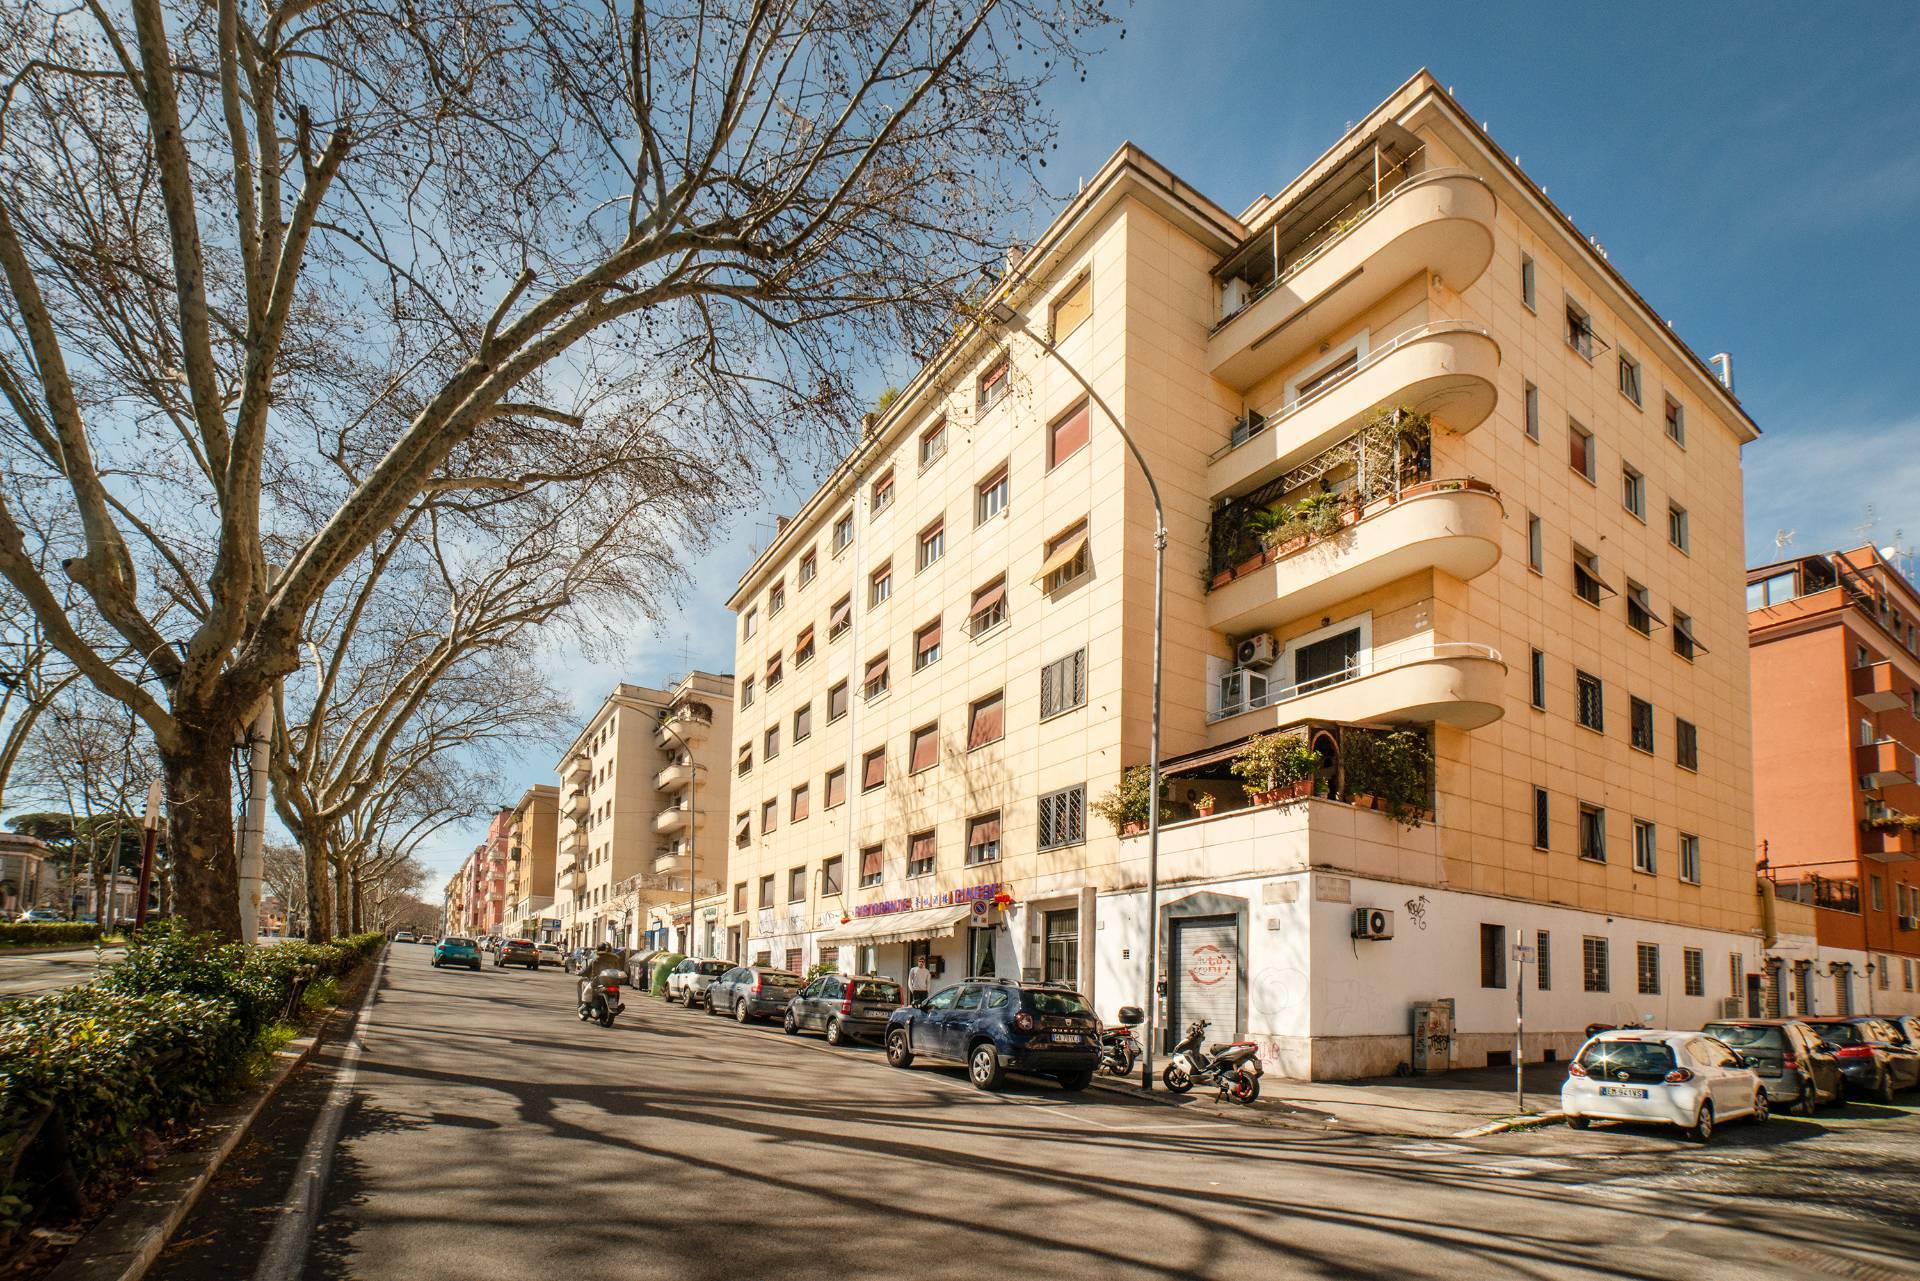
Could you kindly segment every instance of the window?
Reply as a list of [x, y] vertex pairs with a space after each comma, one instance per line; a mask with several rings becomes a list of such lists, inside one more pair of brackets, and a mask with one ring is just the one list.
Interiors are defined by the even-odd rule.
[[1576, 671], [1577, 714], [1579, 725], [1604, 733], [1604, 686], [1600, 679], [1590, 674]]
[[794, 651], [795, 664], [796, 668], [803, 666], [815, 656], [814, 628], [809, 626], [797, 633]]
[[912, 835], [909, 839], [909, 848], [907, 868], [908, 878], [930, 875], [934, 872], [936, 864], [936, 850], [935, 833], [930, 830]]
[[918, 538], [917, 551], [917, 571], [924, 571], [939, 560], [944, 552], [944, 517], [922, 530]]
[[777, 726], [767, 730], [764, 735], [762, 752], [763, 759], [771, 760], [778, 756], [780, 745], [780, 732]]
[[1675, 609], [1673, 628], [1673, 652], [1689, 662], [1694, 660], [1698, 651], [1702, 648], [1693, 633], [1691, 616]]
[[1084, 840], [1085, 785], [1077, 785], [1041, 796], [1038, 802], [1038, 848], [1043, 850], [1078, 844]]
[[938, 727], [937, 722], [913, 730], [910, 739], [909, 774], [916, 774], [932, 768], [938, 761]]
[[1533, 798], [1533, 847], [1544, 851], [1550, 848], [1550, 806], [1548, 790], [1542, 787], [1536, 786], [1532, 788]]
[[1645, 510], [1646, 488], [1644, 475], [1630, 465], [1622, 463], [1622, 505], [1638, 519], [1645, 521]]
[[1083, 576], [1090, 570], [1090, 555], [1088, 545], [1088, 523], [1083, 519], [1050, 540], [1045, 547], [1046, 558], [1039, 576], [1044, 591], [1050, 594], [1059, 590]]
[[827, 697], [827, 721], [831, 723], [845, 716], [849, 709], [849, 683], [843, 680], [829, 689]]
[[811, 737], [811, 704], [807, 703], [796, 709], [793, 715], [793, 741], [797, 744], [806, 740]]
[[747, 909], [747, 882], [736, 882], [733, 890], [732, 909], [735, 913], [744, 913]]
[[1312, 375], [1301, 380], [1293, 389], [1292, 403], [1297, 404], [1309, 399], [1353, 374], [1359, 368], [1360, 354], [1357, 345], [1328, 364], [1322, 365]]
[[800, 559], [797, 576], [798, 586], [803, 589], [811, 583], [817, 575], [817, 552], [811, 548]]
[[1058, 342], [1074, 331], [1091, 315], [1091, 284], [1089, 275], [1083, 275], [1071, 284], [1057, 297], [1052, 306], [1050, 333], [1054, 342]]
[[885, 785], [885, 752], [884, 747], [868, 751], [864, 756], [862, 763], [862, 783], [863, 791], [870, 791]]
[[1657, 841], [1655, 824], [1636, 818], [1632, 822], [1633, 856], [1633, 867], [1635, 871], [1652, 875], [1657, 873]]
[[834, 808], [844, 803], [846, 798], [846, 768], [838, 767], [826, 773], [824, 783], [824, 807], [828, 809]]
[[1630, 745], [1640, 751], [1651, 753], [1655, 750], [1654, 709], [1649, 701], [1630, 695]]
[[1570, 419], [1568, 426], [1569, 450], [1569, 464], [1571, 469], [1590, 482], [1596, 480], [1596, 452], [1592, 434], [1577, 422]]
[[892, 582], [891, 563], [887, 562], [870, 574], [869, 607], [876, 607], [890, 598]]
[[1570, 299], [1566, 305], [1566, 343], [1575, 351], [1590, 362], [1594, 358], [1595, 338], [1590, 317], [1586, 311]]
[[1586, 935], [1583, 939], [1582, 955], [1583, 963], [1583, 986], [1585, 991], [1603, 993], [1610, 991], [1610, 964], [1608, 939]]
[[1506, 963], [1506, 930], [1504, 926], [1482, 923], [1479, 928], [1480, 938], [1480, 985], [1484, 988], [1505, 988], [1507, 984]]
[[735, 845], [739, 848], [747, 848], [751, 842], [751, 816], [749, 811], [742, 811], [736, 815], [735, 824]]
[[939, 460], [947, 450], [947, 424], [944, 417], [922, 432], [919, 441], [919, 464], [923, 470]]
[[1084, 705], [1087, 696], [1085, 674], [1087, 651], [1083, 648], [1066, 657], [1048, 664], [1041, 671], [1041, 716], [1043, 720]]
[[1524, 428], [1527, 438], [1537, 443], [1540, 438], [1540, 412], [1539, 389], [1534, 383], [1526, 382], [1523, 387], [1524, 421]]
[[1537, 573], [1544, 572], [1543, 523], [1540, 516], [1528, 512], [1527, 521], [1527, 564], [1530, 569]]
[[826, 859], [821, 865], [821, 893], [823, 897], [842, 894], [844, 887], [844, 858], [836, 856]]
[[1000, 834], [1001, 824], [999, 810], [969, 819], [965, 861], [969, 866], [997, 861], [1000, 856]]
[[808, 784], [801, 784], [790, 791], [789, 822], [797, 822], [808, 818], [810, 810], [810, 788]]
[[768, 609], [769, 617], [776, 615], [785, 607], [785, 592], [784, 581], [776, 581], [768, 591]]
[[1551, 991], [1551, 965], [1550, 932], [1545, 930], [1536, 931], [1535, 952], [1537, 991]]
[[759, 621], [758, 609], [749, 609], [743, 620], [743, 639], [751, 639], [757, 634]]
[[1658, 995], [1660, 991], [1660, 965], [1658, 945], [1643, 942], [1636, 945], [1636, 961], [1637, 990], [1640, 995]]
[[1665, 398], [1665, 430], [1667, 437], [1684, 448], [1685, 442], [1685, 422], [1683, 406], [1670, 395]]
[[1609, 595], [1615, 594], [1600, 576], [1597, 557], [1576, 544], [1573, 548], [1574, 584], [1577, 595], [1588, 603], [1598, 607], [1603, 590]]
[[1580, 834], [1579, 857], [1592, 861], [1604, 863], [1606, 859], [1605, 811], [1599, 807], [1585, 803], [1580, 804]]
[[750, 772], [753, 766], [753, 751], [750, 743], [741, 745], [738, 751], [736, 766], [738, 776], [744, 776]]
[[831, 608], [828, 629], [828, 638], [830, 642], [847, 633], [851, 626], [852, 615], [850, 594], [839, 599]]
[[1637, 406], [1642, 404], [1641, 368], [1639, 363], [1622, 350], [1618, 355], [1618, 384], [1620, 392]]
[[980, 375], [977, 384], [977, 403], [979, 410], [983, 412], [991, 408], [1004, 398], [1010, 388], [1010, 368], [1006, 358], [1001, 358]]
[[1008, 617], [1006, 579], [1004, 575], [975, 591], [969, 611], [968, 630], [973, 637], [983, 636], [1005, 622]]
[[1079, 916], [1076, 908], [1044, 913], [1045, 950], [1043, 974], [1046, 981], [1071, 986], [1077, 985], [1079, 953]]
[[1523, 304], [1531, 311], [1536, 309], [1536, 262], [1531, 256], [1522, 254], [1520, 265], [1520, 294]]
[[1089, 402], [1083, 401], [1065, 415], [1050, 424], [1048, 439], [1048, 466], [1050, 470], [1078, 452], [1088, 441], [1090, 421]]
[[1667, 534], [1670, 544], [1681, 551], [1690, 553], [1690, 530], [1687, 510], [1676, 503], [1670, 502], [1667, 523]]
[[836, 555], [852, 544], [854, 533], [854, 519], [852, 511], [847, 511], [835, 523], [832, 534], [832, 549]]
[[1882, 876], [1869, 876], [1870, 905], [1873, 910], [1877, 911], [1884, 910], [1884, 884]]
[[760, 816], [760, 829], [763, 835], [776, 830], [778, 821], [778, 805], [776, 799], [766, 799], [762, 804]]
[[742, 708], [752, 707], [755, 696], [755, 682], [753, 677], [747, 676], [740, 682], [740, 704]]
[[761, 877], [759, 883], [758, 902], [759, 908], [766, 909], [772, 907], [774, 899], [775, 876], [771, 873]]
[[774, 690], [783, 680], [782, 654], [776, 653], [768, 658], [765, 677], [765, 685], [768, 691]]
[[997, 691], [972, 703], [969, 710], [969, 724], [967, 746], [969, 751], [1000, 740], [1004, 733], [1004, 697], [1002, 691]]
[[1682, 832], [1678, 838], [1679, 870], [1679, 879], [1685, 883], [1697, 885], [1701, 883], [1702, 875], [1699, 836]]
[[942, 630], [940, 620], [936, 619], [919, 630], [915, 635], [915, 648], [913, 664], [915, 672], [925, 669], [938, 661], [941, 655], [941, 642]]
[[894, 473], [889, 469], [873, 482], [870, 491], [870, 514], [877, 517], [891, 507], [895, 496]]
[[804, 866], [789, 870], [789, 883], [787, 896], [789, 902], [797, 902], [804, 901], [806, 897], [807, 877], [807, 870]]
[[1530, 703], [1533, 708], [1545, 710], [1546, 705], [1546, 656], [1542, 650], [1536, 648], [1531, 650], [1531, 676]]
[[860, 884], [862, 888], [877, 886], [882, 883], [884, 866], [883, 845], [874, 845], [863, 848], [861, 852], [861, 875]]
[[872, 700], [886, 693], [890, 686], [889, 664], [888, 655], [884, 652], [879, 655], [871, 658], [863, 674], [863, 694], [866, 699]]
[[1676, 764], [1685, 769], [1698, 772], [1698, 762], [1697, 727], [1690, 721], [1675, 717]]
[[1781, 603], [1791, 599], [1797, 594], [1795, 571], [1790, 570], [1747, 584], [1747, 609], [1753, 610]]
[[1884, 991], [1890, 988], [1890, 978], [1892, 963], [1892, 957], [1883, 954], [1879, 959], [1877, 966], [1879, 988]]
[[1004, 464], [976, 486], [976, 526], [1000, 514], [1007, 508], [1010, 495], [1010, 469]]

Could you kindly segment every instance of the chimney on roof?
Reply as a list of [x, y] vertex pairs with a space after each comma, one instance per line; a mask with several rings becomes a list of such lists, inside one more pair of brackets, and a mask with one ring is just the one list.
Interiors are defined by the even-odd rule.
[[1731, 394], [1734, 389], [1734, 381], [1731, 355], [1727, 352], [1720, 352], [1710, 357], [1708, 363], [1715, 371], [1724, 388]]
[[1026, 249], [1018, 244], [1006, 246], [1005, 255], [1005, 271], [1007, 275], [1011, 275], [1018, 269], [1026, 254]]
[[785, 515], [780, 515], [776, 514], [775, 521], [775, 537], [777, 538], [788, 526], [791, 522], [792, 517]]

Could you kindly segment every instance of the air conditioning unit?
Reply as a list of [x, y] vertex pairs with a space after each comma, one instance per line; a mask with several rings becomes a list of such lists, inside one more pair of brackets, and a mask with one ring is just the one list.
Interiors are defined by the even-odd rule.
[[1270, 686], [1267, 677], [1259, 672], [1247, 670], [1234, 670], [1223, 676], [1220, 685], [1220, 711], [1226, 714], [1265, 707]]
[[1251, 295], [1251, 287], [1244, 279], [1233, 277], [1223, 282], [1221, 287], [1220, 308], [1220, 316], [1223, 320], [1232, 316], [1245, 307]]
[[1393, 938], [1393, 912], [1388, 909], [1362, 907], [1354, 909], [1352, 927], [1352, 938], [1362, 940], [1380, 940]]
[[1277, 657], [1275, 641], [1271, 634], [1263, 632], [1243, 638], [1235, 645], [1234, 666], [1245, 669], [1263, 669], [1271, 666]]
[[1740, 1018], [1742, 1014], [1742, 999], [1737, 995], [1722, 998], [1720, 1004], [1720, 1017], [1724, 1019]]
[[1912, 931], [1920, 928], [1920, 916], [1912, 915], [1903, 915], [1898, 918], [1898, 926], [1900, 930]]

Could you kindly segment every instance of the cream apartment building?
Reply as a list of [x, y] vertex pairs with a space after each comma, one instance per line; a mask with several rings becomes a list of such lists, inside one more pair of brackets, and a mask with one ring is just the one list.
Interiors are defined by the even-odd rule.
[[550, 942], [558, 930], [542, 926], [543, 921], [553, 921], [557, 867], [558, 788], [551, 784], [537, 784], [527, 788], [511, 812], [508, 828], [508, 856], [506, 929], [512, 934]]
[[[1454, 1017], [1446, 1062], [1478, 1065], [1512, 1044], [1515, 982], [1539, 1014], [1526, 1053], [1566, 1052], [1589, 1021], [1699, 1021], [1744, 989], [1766, 946], [1755, 891], [1743, 604], [1740, 449], [1758, 430], [1723, 383], [1430, 76], [1412, 79], [1278, 194], [1233, 217], [1131, 145], [1119, 151], [1010, 270], [996, 297], [1013, 315], [967, 330], [910, 384], [739, 581], [731, 917], [752, 957], [895, 973], [923, 953], [945, 974], [1014, 973], [1079, 983], [1105, 1013], [1146, 999], [1145, 838], [1119, 835], [1087, 807], [1147, 756], [1151, 702], [1154, 518], [1149, 492], [1106, 412], [1129, 425], [1160, 487], [1167, 531], [1164, 747], [1174, 812], [1162, 834], [1162, 1023], [1197, 1016], [1261, 1041], [1275, 1064], [1297, 1076], [1388, 1071], [1409, 1058], [1412, 1006], [1439, 1001]], [[1337, 783], [1342, 733], [1407, 726], [1428, 734], [1435, 763], [1430, 819], [1414, 829], [1333, 798], [1251, 810], [1225, 763], [1247, 739], [1281, 729], [1311, 730]], [[1340, 512], [1326, 532], [1248, 548], [1249, 518], [1312, 498]], [[1364, 906], [1397, 917], [1393, 938], [1355, 940], [1352, 914]]]
[[560, 759], [556, 911], [561, 937], [569, 946], [591, 946], [606, 940], [617, 947], [638, 946], [647, 932], [650, 908], [689, 901], [689, 876], [695, 893], [717, 892], [726, 875], [728, 852], [725, 830], [729, 789], [728, 752], [733, 720], [733, 678], [694, 671], [665, 689], [617, 684]]

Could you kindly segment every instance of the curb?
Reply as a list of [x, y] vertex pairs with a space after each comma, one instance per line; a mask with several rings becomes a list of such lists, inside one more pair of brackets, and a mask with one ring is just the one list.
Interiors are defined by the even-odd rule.
[[[1093, 1088], [1165, 1107], [1194, 1110], [1200, 1114], [1225, 1121], [1269, 1128], [1308, 1128], [1310, 1124], [1316, 1130], [1337, 1122], [1337, 1118], [1330, 1114], [1278, 1101], [1269, 1101], [1269, 1109], [1256, 1111], [1251, 1107], [1235, 1106], [1229, 1109], [1209, 1104], [1202, 1098], [1194, 1096], [1176, 1096], [1158, 1091], [1144, 1091], [1133, 1083], [1131, 1078], [1118, 1078], [1096, 1075], [1092, 1084]], [[1191, 1098], [1191, 1102], [1181, 1102], [1181, 1097]]]
[[1566, 1114], [1559, 1109], [1541, 1113], [1500, 1119], [1453, 1135], [1454, 1138], [1467, 1139], [1539, 1127], [1564, 1121]]
[[[46, 1277], [43, 1281], [140, 1281], [223, 1165], [291, 1074], [310, 1058], [334, 1017], [348, 1007], [337, 1006], [310, 1032], [276, 1052], [277, 1067], [253, 1095], [210, 1116], [205, 1129], [218, 1135], [210, 1146], [168, 1154], [134, 1191], [114, 1205]], [[365, 969], [370, 976], [377, 971], [377, 956]]]

